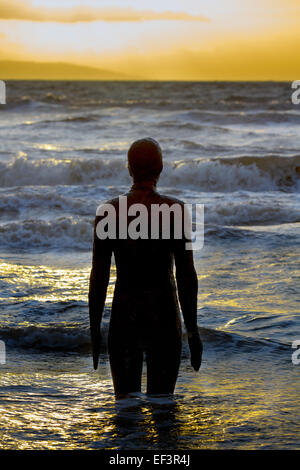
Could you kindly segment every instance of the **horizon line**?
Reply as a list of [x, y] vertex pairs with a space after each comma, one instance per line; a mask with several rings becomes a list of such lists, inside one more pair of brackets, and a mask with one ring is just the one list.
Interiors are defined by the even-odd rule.
[[281, 82], [285, 83], [292, 82], [296, 80], [295, 78], [291, 79], [276, 79], [272, 78], [268, 79], [199, 79], [178, 79], [174, 78], [166, 79], [156, 79], [144, 78], [146, 79], [137, 78], [123, 79], [125, 78], [116, 79], [99, 79], [87, 78], [83, 79], [79, 78], [66, 78], [68, 79], [60, 78], [55, 79], [51, 78], [3, 78], [2, 79], [0, 75], [0, 80], [5, 81], [42, 81], [65, 82], [73, 81], [84, 82], [192, 82], [196, 83], [201, 82], [242, 82], [240, 83], [249, 82]]

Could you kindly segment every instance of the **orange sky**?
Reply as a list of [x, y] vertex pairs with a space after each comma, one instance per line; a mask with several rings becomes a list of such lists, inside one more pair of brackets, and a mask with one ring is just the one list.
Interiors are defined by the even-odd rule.
[[[0, 60], [23, 61], [63, 62], [110, 70], [135, 78], [154, 79], [207, 80], [294, 80], [300, 78], [299, 42], [300, 36], [300, 0], [164, 0], [84, 0], [0, 0]], [[18, 78], [24, 77], [24, 69], [19, 64], [14, 70]], [[2, 65], [2, 75], [5, 75], [5, 65]]]

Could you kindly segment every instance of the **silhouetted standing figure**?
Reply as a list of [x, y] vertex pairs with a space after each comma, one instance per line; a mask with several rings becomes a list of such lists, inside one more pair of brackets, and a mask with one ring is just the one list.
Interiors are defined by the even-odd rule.
[[[110, 273], [111, 256], [114, 252], [117, 274], [108, 337], [108, 349], [111, 369], [116, 397], [121, 397], [131, 392], [141, 392], [141, 381], [143, 357], [145, 353], [147, 368], [147, 394], [173, 394], [180, 364], [182, 334], [178, 296], [187, 332], [192, 365], [195, 370], [199, 370], [201, 364], [202, 346], [197, 325], [197, 295], [198, 285], [192, 250], [186, 250], [185, 244], [188, 239], [176, 239], [172, 236], [168, 239], [154, 239], [110, 238], [102, 239], [97, 236], [96, 229], [101, 217], [97, 215], [95, 221], [92, 268], [90, 277], [89, 304], [90, 326], [94, 367], [97, 368], [101, 341], [100, 327]], [[145, 205], [150, 215], [152, 204], [167, 204], [170, 208], [175, 202], [183, 207], [184, 202], [160, 194], [156, 191], [156, 184], [163, 167], [162, 154], [159, 144], [150, 137], [133, 142], [128, 152], [128, 168], [134, 184], [126, 195], [128, 208], [137, 203]], [[117, 226], [119, 219], [119, 198], [105, 202], [113, 205], [117, 215]], [[174, 260], [176, 268], [176, 283], [173, 271]], [[149, 233], [151, 233], [151, 216], [149, 222]], [[128, 225], [132, 218], [128, 217]]]

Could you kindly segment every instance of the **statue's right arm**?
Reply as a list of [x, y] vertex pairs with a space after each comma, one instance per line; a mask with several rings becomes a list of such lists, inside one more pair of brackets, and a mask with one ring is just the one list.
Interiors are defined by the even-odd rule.
[[112, 252], [111, 241], [110, 239], [100, 239], [97, 235], [96, 230], [100, 217], [98, 216], [95, 218], [94, 229], [93, 254], [92, 259], [92, 267], [90, 275], [89, 290], [89, 309], [90, 329], [94, 369], [97, 369], [99, 358], [101, 339], [100, 329], [102, 317], [110, 275], [110, 269]]

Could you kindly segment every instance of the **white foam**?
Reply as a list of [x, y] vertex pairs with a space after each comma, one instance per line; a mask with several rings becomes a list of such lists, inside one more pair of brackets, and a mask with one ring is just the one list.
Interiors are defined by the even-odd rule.
[[44, 248], [48, 247], [60, 249], [87, 249], [91, 246], [93, 231], [92, 222], [84, 218], [60, 217], [50, 221], [35, 219], [3, 224], [0, 228], [1, 242], [2, 246], [19, 248], [25, 250], [29, 248]]
[[[165, 162], [160, 184], [167, 186], [195, 189], [201, 191], [220, 191], [225, 192], [241, 190], [262, 191], [284, 189], [298, 189], [297, 180], [299, 173], [299, 161], [288, 157], [283, 158], [247, 160], [245, 156], [245, 160], [239, 159], [215, 159], [187, 160], [175, 163]], [[0, 186], [49, 185], [75, 185], [97, 183], [104, 185], [125, 185], [131, 182], [126, 165], [126, 160], [118, 158], [106, 159], [56, 159], [52, 158], [36, 160], [21, 156], [8, 163], [0, 163]]]

